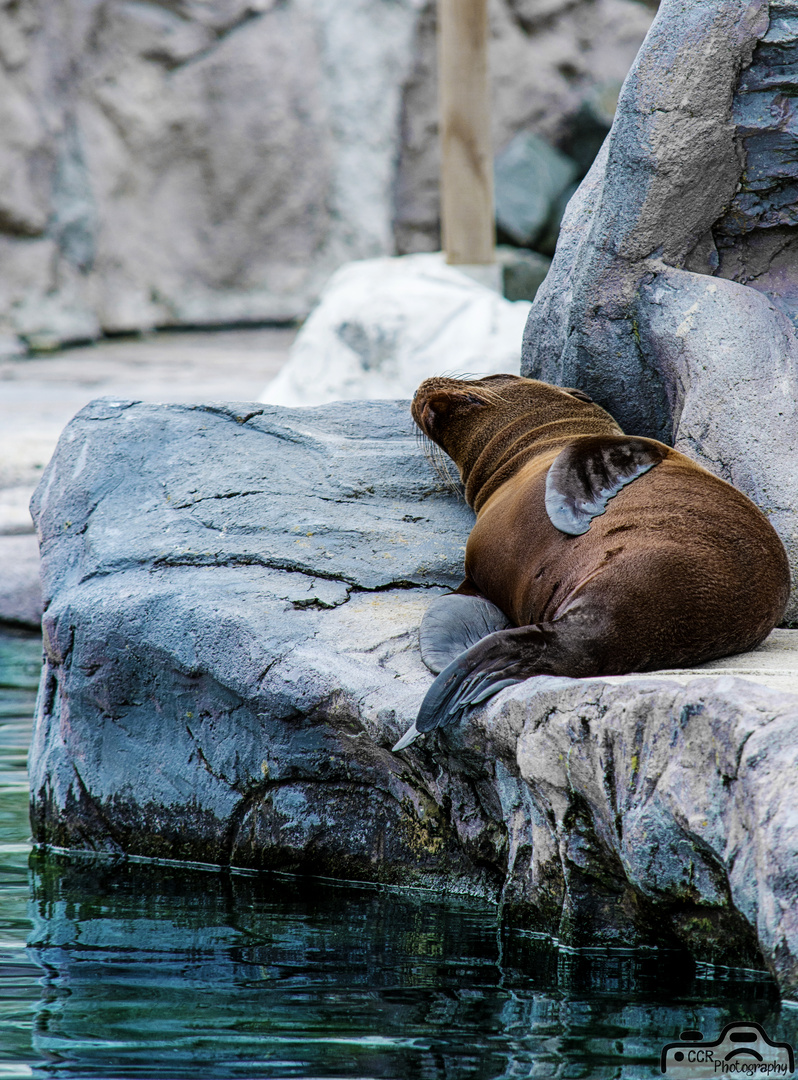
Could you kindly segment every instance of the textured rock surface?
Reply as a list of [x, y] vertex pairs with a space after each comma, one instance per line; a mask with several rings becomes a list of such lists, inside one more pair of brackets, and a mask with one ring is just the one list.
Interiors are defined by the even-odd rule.
[[537, 679], [506, 693], [461, 734], [465, 743], [489, 759], [496, 757], [495, 785], [508, 826], [508, 866], [502, 899], [549, 923], [559, 918], [558, 930], [576, 945], [600, 939], [617, 943], [643, 938], [681, 941], [699, 955], [719, 957], [736, 966], [755, 966], [759, 954], [790, 997], [798, 991], [798, 886], [795, 875], [798, 856], [789, 776], [798, 763], [798, 697], [725, 678], [692, 681], [682, 688], [653, 679], [627, 677], [624, 684]]
[[508, 918], [572, 944], [681, 944], [703, 959], [742, 966], [769, 966], [788, 995], [798, 993], [793, 777], [798, 748], [798, 683], [794, 632], [782, 631], [760, 653], [730, 660], [728, 670], [773, 683], [771, 688], [724, 674], [720, 663], [702, 671], [598, 680], [538, 679], [506, 692], [464, 725], [394, 756], [389, 748], [411, 720], [431, 679], [418, 654], [416, 632], [428, 599], [458, 581], [471, 513], [437, 482], [414, 439], [404, 403], [360, 403], [297, 411], [254, 405], [150, 406], [101, 399], [68, 426], [33, 502], [43, 551], [46, 659], [30, 763], [36, 839], [70, 847], [434, 886], [498, 901]]
[[[428, 230], [426, 184], [437, 186], [434, 78], [418, 75], [420, 22], [429, 22], [430, 0], [230, 0], [219, 3], [154, 0], [28, 0], [23, 4], [0, 2], [0, 355], [14, 355], [21, 334], [37, 347], [94, 337], [102, 330], [136, 330], [169, 325], [283, 319], [305, 315], [329, 273], [346, 261], [394, 252], [394, 192], [400, 188], [401, 220]], [[584, 0], [541, 15], [554, 22], [540, 47], [531, 33], [536, 4], [497, 0], [494, 13], [499, 139], [527, 126], [558, 125], [598, 83], [622, 79], [646, 30], [650, 14], [632, 0]], [[546, 72], [529, 76], [547, 49]], [[594, 43], [591, 18], [602, 30]], [[589, 14], [585, 26], [572, 10]], [[431, 228], [437, 229], [436, 195]]]
[[529, 308], [526, 302], [511, 302], [447, 264], [440, 252], [356, 262], [340, 268], [324, 289], [320, 302], [299, 332], [286, 365], [264, 391], [262, 401], [286, 406], [319, 405], [340, 399], [412, 397], [419, 383], [433, 373], [466, 372], [474, 376], [519, 371], [520, 345]]
[[798, 623], [798, 473], [794, 466], [798, 430], [798, 346], [792, 321], [798, 289], [794, 254], [795, 119], [793, 106], [794, 64], [798, 48], [798, 6], [790, 0], [700, 0], [687, 6], [680, 0], [664, 1], [622, 92], [611, 136], [569, 207], [551, 273], [537, 295], [525, 333], [522, 373], [582, 388], [613, 413], [627, 431], [662, 438], [743, 490], [767, 513], [785, 543], [793, 570], [794, 592], [786, 618]]
[[[458, 583], [471, 512], [453, 496], [446, 497], [417, 445], [406, 405], [363, 403], [294, 413], [264, 406], [155, 407], [100, 401], [82, 412], [67, 429], [33, 502], [42, 544], [48, 672], [32, 757], [39, 834], [71, 845], [108, 846], [96, 829], [98, 808], [115, 804], [112, 846], [148, 854], [223, 860], [239, 849], [242, 865], [326, 868], [340, 876], [381, 877], [383, 861], [389, 876], [439, 882], [448, 872], [469, 882], [483, 878], [454, 840], [439, 840], [440, 810], [405, 777], [405, 765], [389, 753], [390, 736], [378, 743], [364, 736], [364, 726], [397, 734], [428, 681], [413, 638], [430, 591]], [[77, 730], [97, 721], [98, 711], [114, 719], [98, 743]], [[352, 833], [344, 846], [334, 839], [343, 821], [351, 821]], [[155, 768], [143, 770], [137, 747], [146, 744]], [[337, 717], [347, 734], [327, 727], [326, 716]], [[383, 859], [372, 862], [381, 842], [389, 844]], [[273, 810], [260, 814], [264, 794]]]
[[350, 0], [346, 3], [260, 0], [169, 4], [107, 0], [32, 3], [0, 6], [0, 84], [4, 123], [0, 127], [0, 160], [5, 170], [0, 216], [0, 329], [26, 335], [36, 344], [96, 336], [98, 329], [127, 330], [163, 325], [292, 318], [303, 313], [329, 272], [346, 259], [382, 254], [392, 248], [391, 195], [403, 80], [411, 62], [410, 47], [417, 14], [415, 0]]

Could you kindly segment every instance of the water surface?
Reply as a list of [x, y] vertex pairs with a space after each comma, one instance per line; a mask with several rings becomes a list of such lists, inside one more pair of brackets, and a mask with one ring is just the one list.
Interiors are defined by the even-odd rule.
[[41, 995], [39, 983], [42, 971], [27, 954], [26, 942], [31, 926], [28, 911], [30, 888], [28, 864], [30, 852], [26, 763], [41, 657], [41, 639], [36, 636], [8, 631], [0, 634], [0, 1078], [30, 1075], [30, 1065], [36, 1057], [31, 1048], [31, 1033], [34, 1008]]

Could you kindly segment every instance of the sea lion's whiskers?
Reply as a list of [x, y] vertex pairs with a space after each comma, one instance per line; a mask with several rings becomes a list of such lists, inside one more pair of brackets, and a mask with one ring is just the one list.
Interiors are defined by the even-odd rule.
[[461, 381], [475, 381], [482, 377], [472, 373], [466, 372], [448, 371], [448, 370], [440, 373], [440, 378], [448, 378]]
[[463, 498], [463, 487], [459, 477], [454, 476], [451, 471], [451, 460], [440, 447], [431, 440], [421, 429], [416, 427], [416, 437], [422, 447], [424, 454], [437, 476], [444, 486], [459, 498]]
[[453, 471], [453, 464], [448, 456], [443, 450], [433, 443], [432, 455], [438, 475], [442, 478], [448, 489], [459, 499], [464, 500], [464, 488], [459, 476]]

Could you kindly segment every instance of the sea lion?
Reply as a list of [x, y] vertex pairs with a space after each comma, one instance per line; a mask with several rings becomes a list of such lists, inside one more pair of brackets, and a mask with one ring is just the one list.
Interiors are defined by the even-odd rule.
[[584, 677], [694, 665], [757, 647], [783, 616], [791, 583], [785, 547], [764, 515], [748, 498], [677, 451], [656, 440], [625, 435], [612, 417], [582, 392], [510, 375], [496, 375], [471, 381], [440, 377], [426, 380], [417, 390], [410, 410], [419, 428], [451, 457], [459, 469], [467, 502], [478, 514], [465, 553], [465, 579], [455, 592], [432, 603], [421, 627], [422, 657], [438, 676], [423, 701], [416, 722], [393, 749], [403, 749], [420, 734], [451, 723], [466, 710], [508, 686], [538, 674]]

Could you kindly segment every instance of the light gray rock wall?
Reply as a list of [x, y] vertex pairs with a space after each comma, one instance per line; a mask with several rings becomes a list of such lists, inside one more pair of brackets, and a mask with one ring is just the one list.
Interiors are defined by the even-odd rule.
[[795, 131], [792, 91], [798, 46], [798, 6], [790, 0], [664, 0], [624, 87], [612, 131], [599, 157], [568, 208], [552, 269], [537, 295], [525, 332], [521, 373], [582, 388], [613, 413], [627, 432], [662, 438], [743, 490], [767, 513], [785, 543], [793, 571], [794, 588], [786, 620], [798, 622], [798, 476], [794, 464], [798, 435], [798, 346], [793, 319], [797, 292], [792, 215]]
[[37, 345], [153, 326], [297, 318], [304, 313], [330, 271], [347, 259], [381, 254], [390, 248], [393, 163], [402, 84], [410, 61], [410, 40], [417, 15], [414, 0], [351, 0], [346, 4], [233, 0], [220, 4], [95, 1], [54, 5], [34, 0], [29, 4], [0, 6], [0, 99], [6, 115], [0, 135], [0, 168], [5, 169], [0, 217], [0, 319], [5, 330], [30, 337]]
[[[231, 0], [210, 4], [184, 0], [29, 0], [24, 4], [0, 3], [0, 355], [17, 351], [19, 334], [39, 347], [96, 337], [101, 331], [133, 331], [158, 326], [294, 319], [307, 313], [325, 280], [343, 262], [394, 253], [395, 198], [403, 208], [396, 218], [428, 228], [425, 185], [438, 183], [434, 157], [434, 80], [416, 78], [421, 30], [431, 0]], [[552, 88], [544, 78], [527, 85], [543, 45], [514, 22], [507, 0], [496, 0], [495, 25], [516, 27], [510, 53], [498, 28], [493, 42], [498, 139], [544, 116], [570, 114], [594, 84], [609, 77], [571, 14], [557, 18], [547, 41], [559, 41], [563, 71]], [[649, 13], [633, 0], [580, 0], [579, 10], [615, 6], [617, 17], [600, 42], [613, 42], [608, 72], [620, 82], [648, 25]], [[405, 165], [404, 143], [425, 161], [420, 169]], [[570, 81], [574, 87], [559, 105], [555, 96]]]
[[30, 759], [33, 833], [39, 842], [77, 848], [425, 886], [492, 899], [514, 923], [574, 945], [682, 946], [704, 961], [770, 969], [786, 996], [798, 995], [798, 891], [793, 813], [798, 719], [798, 674], [772, 666], [791, 659], [786, 641], [757, 658], [732, 658], [733, 670], [776, 681], [773, 688], [724, 674], [717, 663], [704, 671], [596, 680], [538, 678], [505, 692], [463, 724], [395, 756], [389, 749], [411, 721], [432, 678], [421, 662], [416, 632], [428, 600], [459, 581], [471, 513], [436, 476], [414, 436], [405, 403], [349, 403], [302, 411], [259, 405], [154, 406], [104, 399], [87, 406], [67, 427], [33, 502], [43, 559], [45, 661]]

